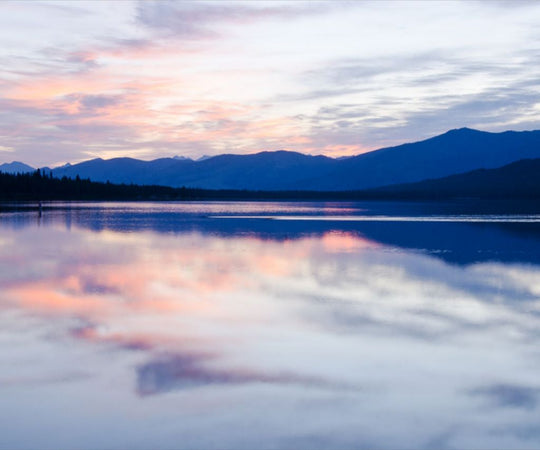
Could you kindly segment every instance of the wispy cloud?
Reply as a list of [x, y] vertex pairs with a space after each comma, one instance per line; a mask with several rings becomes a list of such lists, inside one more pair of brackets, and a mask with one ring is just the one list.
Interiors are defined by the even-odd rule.
[[289, 20], [324, 13], [342, 5], [338, 2], [334, 3], [328, 2], [278, 2], [270, 3], [238, 2], [178, 2], [170, 1], [152, 2], [140, 1], [137, 8], [137, 21], [143, 25], [159, 31], [166, 37], [173, 37], [185, 39], [195, 39], [216, 38], [220, 36], [220, 28], [224, 25], [241, 25], [260, 21], [277, 20]]
[[[280, 149], [340, 156], [423, 138], [464, 125], [492, 130], [538, 128], [540, 115], [538, 58], [540, 53], [538, 23], [540, 8], [536, 2], [521, 2], [517, 8], [503, 2], [450, 2], [418, 6], [408, 2], [134, 2], [128, 1], [68, 4], [42, 3], [31, 8], [25, 2], [4, 4], [0, 25], [5, 44], [0, 51], [0, 62], [5, 69], [0, 76], [0, 133], [2, 146], [13, 148], [16, 158], [37, 166], [79, 161], [90, 156], [138, 155], [149, 159], [179, 153], [194, 157], [204, 154], [241, 153]], [[491, 33], [492, 29], [505, 29], [505, 33]]]

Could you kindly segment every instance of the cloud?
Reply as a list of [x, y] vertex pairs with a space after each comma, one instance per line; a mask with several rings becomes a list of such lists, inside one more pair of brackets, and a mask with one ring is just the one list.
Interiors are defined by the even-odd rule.
[[272, 6], [262, 6], [255, 3], [193, 2], [178, 2], [168, 1], [152, 2], [140, 1], [137, 10], [137, 18], [138, 22], [152, 29], [160, 31], [164, 36], [188, 39], [197, 39], [214, 38], [220, 35], [218, 30], [224, 25], [232, 25], [246, 24], [266, 20], [287, 20], [317, 14], [321, 14], [342, 5], [322, 2], [316, 2], [276, 3]]
[[106, 107], [115, 105], [119, 103], [119, 96], [101, 95], [86, 95], [79, 100], [82, 106], [86, 109], [92, 110], [97, 109], [101, 109]]
[[474, 0], [483, 6], [486, 5], [503, 8], [511, 8], [509, 9], [538, 7], [538, 2], [535, 0], [478, 0]]
[[[10, 4], [0, 22], [12, 42], [0, 56], [0, 63], [5, 69], [0, 78], [0, 132], [3, 146], [13, 148], [17, 158], [35, 166], [60, 164], [94, 157], [137, 156], [150, 159], [179, 153], [194, 157], [224, 153], [252, 153], [262, 150], [286, 149], [314, 154], [347, 155], [424, 138], [464, 125], [492, 130], [538, 128], [538, 28], [536, 24], [537, 6], [529, 4], [513, 8], [467, 2], [445, 4], [443, 14], [439, 7], [415, 8], [404, 2], [394, 5], [359, 2], [144, 2], [82, 3], [75, 8], [43, 2], [37, 15], [23, 4]], [[504, 25], [505, 34], [484, 32]]]
[[473, 60], [454, 49], [449, 49], [418, 54], [376, 58], [341, 59], [306, 71], [299, 76], [304, 82], [304, 87], [296, 93], [278, 96], [275, 100], [291, 104], [302, 102], [316, 106], [312, 113], [302, 113], [296, 117], [306, 128], [303, 134], [309, 142], [329, 154], [341, 145], [350, 148], [350, 154], [427, 138], [454, 128], [466, 126], [483, 130], [502, 131], [508, 129], [529, 129], [538, 127], [538, 113], [540, 105], [538, 50], [530, 49], [517, 51], [509, 61]]

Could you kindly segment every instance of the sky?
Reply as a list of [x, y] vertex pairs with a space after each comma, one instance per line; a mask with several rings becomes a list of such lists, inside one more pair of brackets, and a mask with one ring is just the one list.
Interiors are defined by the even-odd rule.
[[133, 157], [147, 160], [178, 155], [194, 158], [224, 153], [242, 154], [281, 149], [338, 157], [423, 139], [463, 126], [489, 131], [539, 129], [540, 121], [540, 1], [447, 1], [443, 2], [370, 1], [204, 2], [133, 1], [71, 2], [0, 2], [0, 163], [16, 160], [36, 166], [52, 166], [94, 158]]

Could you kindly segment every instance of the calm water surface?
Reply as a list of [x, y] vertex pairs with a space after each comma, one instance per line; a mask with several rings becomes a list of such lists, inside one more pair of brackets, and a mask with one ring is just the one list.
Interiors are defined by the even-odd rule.
[[523, 448], [540, 448], [540, 215], [529, 212], [478, 212], [458, 206], [357, 203], [221, 203], [45, 203], [41, 212], [36, 207], [2, 207], [0, 214], [0, 449], [178, 449]]

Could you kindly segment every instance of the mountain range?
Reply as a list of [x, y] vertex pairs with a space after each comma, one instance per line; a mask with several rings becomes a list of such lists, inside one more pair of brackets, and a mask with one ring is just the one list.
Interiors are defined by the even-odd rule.
[[25, 173], [32, 172], [37, 169], [33, 167], [18, 161], [14, 161], [10, 163], [5, 163], [0, 165], [0, 172], [13, 174], [20, 173]]
[[[424, 180], [441, 178], [476, 170], [497, 168], [519, 160], [540, 158], [540, 131], [511, 131], [492, 133], [462, 127], [422, 141], [382, 149], [346, 158], [332, 158], [324, 156], [314, 156], [288, 151], [269, 151], [246, 155], [227, 154], [193, 160], [181, 157], [163, 158], [150, 161], [144, 161], [131, 158], [95, 159], [76, 164], [41, 170], [46, 173], [52, 172], [55, 177], [89, 178], [93, 181], [108, 181], [115, 183], [147, 184], [180, 187], [184, 186], [209, 189], [284, 190], [328, 191], [363, 190], [398, 184], [414, 183]], [[30, 166], [15, 162], [0, 165], [0, 172], [20, 172], [33, 170]]]
[[520, 160], [498, 168], [488, 169], [480, 169], [436, 179], [430, 179], [414, 183], [398, 184], [362, 191], [368, 197], [389, 198], [436, 199], [453, 197], [502, 198], [540, 199], [540, 158]]

